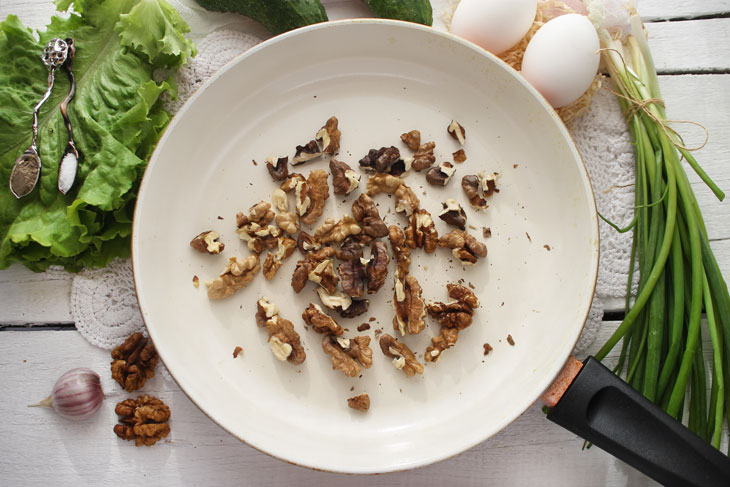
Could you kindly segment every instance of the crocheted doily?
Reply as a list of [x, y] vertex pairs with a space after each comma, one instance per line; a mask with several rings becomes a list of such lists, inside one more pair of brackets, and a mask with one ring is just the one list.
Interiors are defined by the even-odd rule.
[[[633, 149], [623, 116], [615, 96], [604, 89], [595, 94], [589, 112], [573, 122], [571, 132], [587, 167], [594, 190], [598, 208], [602, 215], [621, 226], [625, 225], [632, 219], [634, 166]], [[103, 269], [82, 271], [73, 277], [71, 300], [72, 315], [79, 331], [91, 344], [107, 349], [113, 348], [134, 331], [143, 331], [143, 324], [137, 304], [129, 260], [118, 260]], [[236, 26], [231, 27], [230, 16], [200, 16], [188, 0], [172, 2], [193, 30], [191, 37], [197, 39], [198, 55], [176, 74], [180, 99], [168, 102], [167, 107], [174, 113], [200, 85], [225, 64], [257, 43], [261, 40], [243, 32]], [[620, 234], [601, 221], [600, 267], [595, 298], [585, 327], [575, 349], [580, 352], [591, 344], [600, 325], [603, 315], [603, 299], [623, 296], [627, 277], [631, 240], [630, 233]], [[58, 277], [58, 268], [49, 271], [49, 278]]]

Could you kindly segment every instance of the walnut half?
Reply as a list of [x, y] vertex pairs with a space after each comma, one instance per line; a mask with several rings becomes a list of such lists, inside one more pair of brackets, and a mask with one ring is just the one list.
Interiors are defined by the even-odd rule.
[[458, 284], [451, 283], [447, 285], [448, 294], [452, 301], [448, 303], [432, 302], [427, 305], [428, 314], [437, 319], [441, 327], [440, 334], [431, 339], [432, 345], [426, 349], [424, 357], [427, 362], [435, 362], [439, 360], [443, 351], [455, 345], [457, 341], [459, 332], [472, 324], [472, 318], [475, 308], [479, 307], [478, 299], [471, 290]]
[[358, 188], [360, 182], [361, 176], [348, 165], [345, 163], [332, 158], [329, 162], [329, 166], [333, 179], [333, 193], [337, 195], [346, 195]]
[[342, 335], [344, 331], [340, 325], [330, 316], [325, 313], [318, 304], [310, 303], [309, 307], [303, 312], [302, 317], [305, 322], [309, 325], [318, 333], [338, 336]]
[[257, 306], [256, 321], [259, 326], [265, 326], [269, 336], [268, 342], [272, 352], [277, 360], [281, 361], [285, 360], [296, 365], [303, 363], [306, 358], [306, 354], [301, 344], [300, 337], [293, 327], [293, 325], [290, 321], [280, 317], [278, 313], [278, 309], [268, 298], [264, 297], [257, 302]]
[[263, 273], [267, 280], [272, 280], [281, 266], [283, 265], [283, 261], [290, 257], [297, 245], [295, 240], [287, 237], [278, 238], [278, 250], [274, 253], [268, 253], [263, 265]]
[[423, 248], [426, 253], [433, 253], [438, 245], [438, 234], [431, 216], [427, 210], [421, 209], [415, 211], [410, 218], [410, 223], [405, 232], [406, 244], [412, 249]]
[[323, 244], [338, 244], [345, 240], [348, 236], [361, 234], [361, 228], [355, 220], [355, 219], [348, 215], [344, 215], [339, 221], [334, 218], [327, 218], [324, 223], [317, 228], [314, 233], [314, 239]]
[[258, 255], [253, 254], [239, 262], [235, 256], [230, 258], [224, 270], [219, 277], [212, 281], [207, 282], [208, 292], [208, 298], [212, 300], [223, 299], [228, 297], [249, 284], [261, 268]]
[[418, 374], [422, 374], [424, 369], [423, 365], [419, 363], [414, 354], [407, 346], [388, 334], [382, 334], [379, 340], [380, 348], [384, 355], [393, 359], [392, 362], [395, 367], [403, 371], [409, 377]]
[[192, 239], [189, 245], [198, 252], [212, 254], [218, 254], [225, 249], [225, 244], [219, 241], [219, 233], [209, 230], [201, 233]]
[[159, 358], [152, 341], [141, 333], [137, 332], [128, 337], [124, 342], [112, 351], [111, 375], [126, 391], [131, 392], [144, 386], [147, 379], [151, 378], [155, 375], [154, 370]]
[[114, 410], [119, 417], [119, 424], [115, 425], [113, 429], [115, 434], [119, 437], [126, 440], [135, 440], [135, 446], [151, 446], [169, 434], [170, 428], [168, 423], [170, 416], [170, 408], [159, 399], [145, 394], [134, 399], [129, 398], [117, 404]]
[[357, 396], [352, 397], [347, 400], [348, 406], [353, 409], [363, 412], [369, 411], [370, 403], [370, 399], [368, 393], [364, 393]]
[[317, 133], [315, 139], [321, 143], [322, 148], [322, 152], [333, 155], [339, 150], [340, 146], [341, 133], [338, 127], [338, 119], [333, 116], [327, 120], [325, 124]]
[[322, 347], [324, 352], [330, 356], [333, 370], [339, 370], [349, 377], [355, 377], [360, 373], [361, 367], [368, 368], [372, 367], [372, 351], [369, 346], [370, 341], [370, 337], [364, 336], [358, 336], [350, 339], [328, 335], [323, 338]]
[[394, 330], [399, 331], [403, 337], [407, 333], [411, 335], [420, 333], [425, 327], [425, 323], [424, 319], [426, 314], [425, 303], [422, 297], [422, 289], [416, 278], [411, 275], [407, 275], [404, 280], [396, 279], [393, 302], [395, 309], [395, 316], [393, 319]]

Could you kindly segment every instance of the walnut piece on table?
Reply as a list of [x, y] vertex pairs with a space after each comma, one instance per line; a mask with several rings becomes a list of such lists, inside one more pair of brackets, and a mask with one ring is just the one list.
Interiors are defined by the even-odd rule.
[[276, 215], [275, 220], [278, 227], [284, 232], [290, 235], [295, 235], [299, 228], [299, 220], [297, 215], [293, 212], [282, 212]]
[[396, 147], [393, 146], [389, 147], [382, 147], [379, 149], [370, 149], [367, 155], [360, 159], [359, 164], [361, 169], [368, 172], [375, 172], [381, 174], [385, 174], [389, 173], [393, 165], [402, 159], [401, 158], [400, 152]]
[[338, 127], [338, 120], [334, 115], [327, 120], [325, 124], [317, 133], [315, 139], [321, 143], [322, 148], [322, 152], [333, 155], [339, 150], [340, 146], [341, 133]]
[[272, 204], [275, 209], [279, 212], [283, 213], [288, 212], [289, 208], [287, 193], [280, 188], [276, 188], [272, 194]]
[[278, 240], [278, 250], [274, 253], [268, 253], [263, 265], [263, 274], [267, 280], [272, 280], [283, 263], [294, 251], [296, 247], [296, 241], [288, 237], [280, 237]]
[[332, 257], [335, 255], [335, 250], [331, 247], [325, 247], [319, 250], [307, 253], [304, 260], [298, 261], [292, 276], [291, 284], [293, 289], [299, 294], [306, 284], [308, 279], [324, 287], [330, 292], [334, 292], [338, 283], [339, 279], [334, 273]]
[[457, 227], [461, 230], [465, 230], [467, 217], [461, 205], [455, 199], [447, 199], [443, 204], [442, 202], [443, 210], [438, 217], [446, 223]]
[[388, 229], [381, 217], [373, 199], [364, 192], [352, 205], [352, 213], [354, 218], [358, 223], [362, 230], [355, 238], [358, 243], [365, 245], [378, 238], [384, 237], [388, 235]]
[[269, 173], [274, 181], [278, 182], [287, 179], [288, 175], [288, 157], [282, 157], [276, 158], [270, 157], [272, 158], [267, 158], [266, 166]]
[[412, 249], [423, 248], [426, 253], [433, 253], [436, 249], [438, 245], [438, 234], [431, 216], [427, 210], [419, 209], [414, 212], [410, 217], [409, 225], [405, 231], [406, 245]]
[[449, 162], [443, 162], [438, 166], [433, 167], [426, 173], [426, 178], [427, 182], [435, 186], [443, 187], [447, 185], [457, 169]]
[[411, 188], [405, 185], [402, 185], [397, 188], [394, 194], [396, 198], [395, 207], [396, 212], [403, 212], [408, 216], [419, 209], [420, 202]]
[[200, 233], [190, 241], [190, 245], [192, 248], [201, 253], [218, 254], [225, 249], [225, 244], [218, 240], [220, 236], [218, 233], [212, 230], [208, 230]]
[[458, 150], [452, 154], [453, 159], [455, 163], [462, 163], [466, 161], [467, 157], [463, 149]]
[[350, 304], [347, 308], [337, 307], [333, 308], [344, 318], [353, 318], [361, 315], [367, 312], [369, 307], [370, 299], [352, 299]]
[[346, 261], [350, 261], [357, 260], [361, 259], [363, 255], [363, 251], [361, 245], [352, 238], [348, 238], [344, 240], [341, 246], [335, 249], [335, 255], [338, 260]]
[[119, 424], [115, 425], [113, 429], [115, 434], [119, 437], [126, 440], [135, 440], [135, 446], [151, 446], [169, 434], [170, 428], [168, 423], [170, 416], [170, 409], [160, 399], [146, 395], [141, 395], [136, 400], [130, 398], [118, 403], [114, 409], [119, 418]]
[[488, 206], [487, 202], [480, 193], [480, 182], [478, 176], [474, 175], [465, 175], [462, 179], [461, 185], [464, 192], [468, 199], [470, 204], [475, 210], [479, 211], [487, 208]]
[[347, 400], [348, 406], [353, 409], [363, 412], [369, 411], [370, 403], [370, 399], [368, 393], [364, 393], [357, 396], [352, 397]]
[[307, 256], [312, 252], [320, 250], [321, 244], [315, 240], [313, 236], [304, 231], [301, 231], [297, 239], [297, 246], [301, 253]]
[[393, 359], [392, 362], [395, 367], [403, 371], [406, 375], [410, 377], [416, 374], [422, 374], [424, 369], [423, 365], [416, 359], [415, 355], [407, 346], [388, 334], [382, 334], [379, 340], [380, 348], [384, 355]]
[[401, 141], [405, 143], [411, 151], [417, 151], [421, 144], [421, 133], [417, 130], [412, 130], [408, 132], [400, 135]]
[[361, 367], [368, 368], [372, 367], [372, 351], [369, 346], [370, 338], [366, 336], [360, 336], [350, 339], [330, 335], [326, 335], [323, 339], [322, 346], [324, 352], [330, 356], [333, 370], [339, 370], [349, 377], [355, 377], [360, 373]]
[[287, 361], [296, 365], [303, 363], [306, 358], [306, 354], [301, 344], [301, 340], [299, 335], [294, 329], [293, 325], [290, 321], [280, 317], [278, 308], [272, 301], [263, 296], [257, 303], [256, 323], [260, 327], [265, 327], [269, 336], [268, 342], [272, 352], [276, 359], [280, 361]]
[[[306, 182], [306, 196], [297, 193], [297, 199], [303, 198], [310, 201], [307, 205], [297, 205], [297, 209], [303, 223], [313, 225], [323, 213], [325, 203], [329, 196], [329, 188], [327, 180], [328, 176], [327, 172], [320, 170], [313, 170], [310, 174]], [[299, 192], [299, 185], [295, 190]]]
[[155, 375], [154, 370], [159, 358], [152, 341], [141, 333], [137, 332], [128, 337], [125, 341], [111, 352], [111, 373], [114, 380], [128, 392], [142, 388], [146, 381]]
[[271, 204], [265, 201], [261, 201], [249, 209], [249, 216], [240, 211], [236, 216], [237, 230], [240, 239], [246, 241], [248, 249], [258, 254], [262, 253], [266, 249], [272, 249], [277, 246], [281, 230], [269, 224], [274, 220], [275, 215], [271, 208]]
[[230, 258], [224, 270], [219, 277], [206, 283], [208, 290], [208, 298], [212, 300], [223, 299], [228, 297], [249, 284], [254, 278], [261, 268], [258, 253], [247, 257], [239, 262], [235, 256]]
[[367, 263], [366, 270], [368, 284], [367, 289], [368, 294], [375, 294], [384, 285], [388, 272], [388, 265], [390, 260], [385, 242], [376, 241], [371, 244], [371, 256]]
[[361, 178], [360, 174], [355, 171], [347, 164], [333, 158], [329, 162], [329, 166], [333, 179], [333, 193], [336, 195], [346, 195], [358, 188]]
[[302, 315], [303, 320], [318, 333], [339, 336], [343, 334], [344, 330], [332, 317], [325, 313], [319, 305], [312, 303], [305, 310]]
[[419, 146], [413, 156], [413, 160], [411, 166], [414, 170], [419, 172], [432, 166], [435, 162], [435, 157], [433, 153], [435, 146], [435, 142], [429, 142]]
[[449, 303], [435, 302], [428, 303], [427, 308], [428, 314], [437, 319], [441, 327], [439, 335], [431, 339], [432, 345], [427, 348], [424, 356], [426, 361], [435, 362], [439, 360], [443, 351], [454, 346], [457, 341], [459, 331], [471, 326], [475, 309], [479, 307], [479, 301], [475, 294], [468, 288], [459, 284], [449, 283], [447, 286], [448, 296], [453, 300]]
[[465, 266], [475, 264], [479, 258], [484, 258], [487, 254], [487, 250], [486, 245], [480, 242], [473, 236], [465, 231], [453, 229], [449, 234], [444, 235], [439, 238], [439, 247], [452, 249], [452, 254]]
[[312, 160], [316, 159], [322, 155], [316, 140], [311, 140], [303, 146], [297, 145], [295, 149], [295, 155], [291, 162], [293, 166], [299, 165]]
[[457, 140], [462, 147], [465, 143], [465, 130], [463, 126], [458, 122], [453, 119], [447, 128], [447, 132], [456, 140]]
[[334, 218], [327, 218], [324, 223], [319, 226], [315, 231], [313, 236], [315, 240], [322, 244], [339, 244], [351, 235], [357, 235], [361, 232], [361, 228], [352, 216], [348, 215], [344, 215], [341, 219], [337, 220]]
[[407, 334], [414, 335], [420, 333], [425, 327], [426, 306], [422, 296], [422, 289], [415, 277], [411, 275], [407, 275], [404, 280], [396, 279], [393, 303], [395, 310], [395, 315], [393, 320], [394, 329], [399, 332], [403, 337]]
[[340, 281], [343, 292], [351, 297], [362, 297], [365, 293], [367, 282], [367, 275], [366, 268], [361, 259], [357, 259], [344, 262], [338, 266], [338, 272], [340, 277]]
[[404, 181], [399, 177], [383, 173], [379, 173], [368, 178], [367, 185], [367, 195], [371, 197], [381, 193], [394, 194], [400, 186], [404, 185]]
[[405, 235], [402, 229], [397, 226], [393, 225], [389, 227], [389, 240], [393, 256], [397, 264], [397, 272], [396, 277], [403, 280], [408, 273], [411, 262], [410, 253], [410, 248], [407, 247]]

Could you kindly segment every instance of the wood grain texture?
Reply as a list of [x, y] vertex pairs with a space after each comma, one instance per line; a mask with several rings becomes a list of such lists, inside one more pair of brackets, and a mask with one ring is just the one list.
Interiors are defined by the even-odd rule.
[[69, 303], [72, 278], [48, 280], [43, 273], [34, 273], [18, 263], [7, 269], [0, 271], [0, 326], [48, 323], [72, 323]]
[[657, 73], [716, 72], [728, 72], [730, 60], [730, 18], [714, 19], [673, 22], [647, 23], [646, 28], [648, 33], [650, 47], [654, 57]]
[[638, 11], [644, 21], [659, 21], [669, 19], [690, 18], [714, 16], [726, 14], [730, 11], [730, 0], [711, 0], [687, 1], [646, 0], [638, 0]]

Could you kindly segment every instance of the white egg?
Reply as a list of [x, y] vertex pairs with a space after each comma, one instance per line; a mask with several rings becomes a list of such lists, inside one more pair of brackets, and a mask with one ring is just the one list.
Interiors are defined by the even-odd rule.
[[568, 14], [556, 18], [548, 22], [537, 31], [527, 46], [522, 63], [522, 75], [556, 108], [568, 105], [577, 100], [590, 86], [597, 72], [599, 61], [599, 40], [595, 28], [586, 17], [576, 14]]
[[537, 0], [461, 0], [453, 15], [450, 32], [474, 43], [494, 54], [499, 54], [509, 49], [518, 43], [529, 30], [534, 21], [537, 7]]

